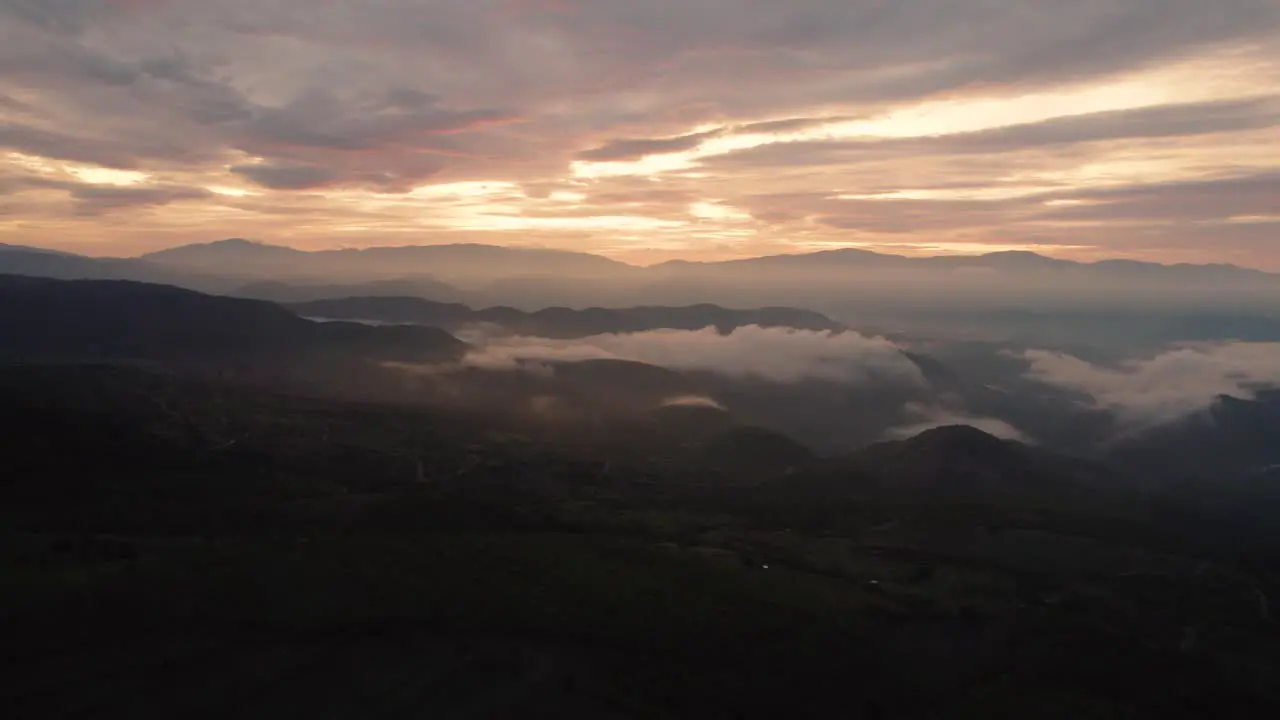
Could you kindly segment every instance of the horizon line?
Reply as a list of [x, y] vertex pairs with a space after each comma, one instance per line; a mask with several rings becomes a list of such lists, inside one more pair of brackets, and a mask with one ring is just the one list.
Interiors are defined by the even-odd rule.
[[630, 262], [597, 252], [542, 245], [508, 245], [474, 242], [436, 242], [389, 245], [352, 246], [312, 249], [304, 249], [281, 243], [241, 237], [226, 237], [215, 240], [179, 244], [135, 255], [89, 254], [36, 245], [0, 243], [0, 248], [22, 249], [107, 260], [144, 260], [149, 256], [185, 248], [208, 247], [235, 242], [308, 254], [339, 252], [359, 252], [392, 249], [443, 247], [480, 247], [516, 251], [539, 251], [593, 257], [627, 267], [643, 269], [679, 264], [712, 266], [784, 257], [807, 257], [835, 253], [851, 253], [907, 260], [976, 259], [1000, 256], [1027, 256], [1068, 264], [1087, 266], [1116, 262], [1170, 268], [1228, 268], [1268, 275], [1280, 275], [1277, 271], [1225, 262], [1210, 262], [1202, 263], [1184, 262], [1168, 263], [1118, 256], [1087, 260], [1068, 259], [1033, 250], [1005, 249], [982, 253], [963, 253], [909, 254], [849, 245], [833, 248], [726, 258], [715, 260], [694, 260], [677, 258], [646, 264]]

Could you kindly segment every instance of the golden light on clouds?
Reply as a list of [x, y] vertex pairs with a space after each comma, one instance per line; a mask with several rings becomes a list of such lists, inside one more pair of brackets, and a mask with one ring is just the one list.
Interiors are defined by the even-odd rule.
[[13, 167], [20, 168], [40, 177], [73, 179], [93, 184], [129, 186], [145, 182], [150, 177], [146, 173], [50, 159], [17, 152], [8, 152], [4, 157], [6, 163]]
[[206, 186], [206, 189], [214, 194], [231, 197], [248, 197], [259, 194], [253, 191], [241, 188], [219, 185]]
[[471, 218], [458, 220], [452, 227], [485, 231], [504, 230], [518, 231], [527, 230], [611, 230], [626, 231], [658, 229], [683, 228], [686, 224], [679, 221], [640, 216], [594, 216], [572, 217], [535, 217], [520, 215], [477, 215]]
[[171, 0], [164, 13], [48, 6], [57, 21], [38, 24], [1, 6], [0, 111], [0, 193], [7, 239], [106, 255], [238, 235], [315, 247], [467, 241], [550, 245], [635, 259], [704, 259], [856, 246], [912, 254], [1029, 249], [1063, 256], [1231, 259], [1280, 270], [1274, 200], [1280, 193], [1280, 14], [1253, 0], [1195, 4], [1178, 0], [1069, 4], [1048, 0], [1000, 0], [982, 15], [967, 5], [901, 0], [869, 17], [861, 3], [801, 0], [740, 13], [732, 0], [697, 0], [661, 8], [637, 2], [626, 14], [607, 4], [566, 4], [558, 14], [479, 15], [479, 5], [432, 0], [385, 0], [386, 14], [357, 12], [340, 0], [282, 0], [267, 11], [249, 0]]

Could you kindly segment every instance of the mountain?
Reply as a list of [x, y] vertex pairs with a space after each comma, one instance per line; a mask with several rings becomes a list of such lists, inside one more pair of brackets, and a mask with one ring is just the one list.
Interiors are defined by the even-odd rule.
[[142, 280], [149, 277], [160, 278], [173, 275], [162, 268], [143, 261], [130, 259], [94, 258], [50, 250], [9, 245], [0, 246], [0, 274], [19, 275], [65, 279], [133, 279]]
[[[858, 249], [840, 249], [813, 253], [700, 263], [666, 263], [646, 270], [644, 292], [671, 303], [770, 304], [799, 306], [819, 310], [849, 324], [944, 334], [948, 337], [980, 337], [986, 331], [1004, 332], [1004, 326], [990, 321], [987, 314], [1011, 311], [1053, 313], [1087, 311], [1098, 313], [1246, 313], [1274, 315], [1280, 296], [1280, 276], [1233, 266], [1164, 265], [1134, 262], [1092, 263], [1055, 259], [1028, 252], [1005, 252], [971, 256], [908, 257], [881, 254]], [[639, 291], [620, 286], [616, 292], [633, 298]]]
[[194, 265], [203, 266], [230, 263], [244, 263], [248, 265], [277, 264], [296, 262], [309, 254], [301, 250], [238, 238], [232, 238], [213, 242], [185, 245], [145, 254], [142, 259], [166, 265]]
[[987, 313], [1154, 313], [1247, 314], [1275, 320], [1275, 303], [1280, 300], [1280, 276], [1229, 265], [1164, 265], [1125, 259], [1086, 263], [1056, 259], [1023, 250], [967, 256], [907, 257], [851, 248], [713, 262], [674, 261], [641, 268], [585, 252], [463, 244], [306, 251], [239, 238], [167, 249], [132, 259], [99, 259], [47, 254], [17, 262], [19, 251], [0, 252], [0, 271], [70, 278], [116, 278], [169, 283], [200, 290], [292, 302], [351, 296], [409, 296], [481, 306], [513, 306], [529, 311], [554, 305], [578, 308], [713, 304], [730, 307], [785, 306], [816, 309], [849, 324], [890, 329], [918, 328], [967, 337], [1010, 331], [1008, 325], [986, 317]]
[[1069, 274], [1087, 274], [1145, 278], [1172, 277], [1221, 281], [1234, 278], [1241, 279], [1280, 281], [1279, 276], [1252, 269], [1224, 264], [1195, 265], [1191, 264], [1170, 265], [1130, 260], [1107, 260], [1095, 262], [1079, 262], [1049, 257], [1030, 251], [1002, 251], [975, 255], [905, 256], [881, 253], [855, 248], [843, 248], [807, 253], [778, 255], [710, 262], [668, 261], [649, 268], [654, 274], [663, 276], [716, 275], [759, 270], [828, 272], [833, 269], [896, 269], [901, 270], [956, 269]]
[[51, 249], [45, 249], [27, 246], [16, 245], [5, 243], [0, 243], [0, 253], [12, 252], [25, 253], [39, 253], [55, 255], [72, 256], [75, 254]]
[[[799, 272], [821, 277], [864, 270], [941, 273], [951, 276], [992, 274], [1014, 278], [1021, 274], [1065, 280], [1097, 279], [1106, 281], [1218, 283], [1231, 282], [1270, 285], [1280, 282], [1280, 275], [1226, 264], [1164, 264], [1123, 259], [1079, 262], [1048, 257], [1029, 251], [1003, 251], [983, 254], [922, 257], [901, 256], [853, 248], [706, 262], [676, 260], [640, 268], [594, 254], [562, 250], [471, 244], [418, 245], [309, 251], [238, 238], [168, 248], [133, 259], [157, 266], [232, 277], [269, 279], [278, 282], [291, 278], [325, 282], [432, 278], [438, 281], [471, 283], [535, 281], [541, 278], [610, 279], [642, 284], [687, 279], [784, 279]], [[38, 254], [73, 259], [81, 256], [16, 246], [0, 246], [0, 258], [8, 254]]]
[[846, 248], [806, 253], [784, 254], [718, 261], [696, 261], [674, 260], [655, 265], [650, 268], [656, 274], [673, 274], [696, 273], [707, 270], [763, 267], [780, 268], [796, 268], [810, 266], [852, 265], [905, 265], [912, 261], [906, 257], [853, 248]]
[[609, 333], [634, 333], [660, 329], [697, 330], [713, 327], [723, 334], [744, 326], [778, 327], [820, 331], [840, 331], [842, 326], [819, 313], [799, 309], [778, 307], [747, 310], [732, 310], [709, 304], [681, 307], [638, 307], [623, 309], [588, 308], [583, 310], [555, 307], [528, 313], [504, 306], [475, 310], [461, 304], [449, 304], [411, 297], [348, 297], [291, 304], [290, 308], [305, 317], [429, 325], [453, 331], [480, 324], [495, 326], [510, 334], [562, 339], [573, 339]]
[[606, 276], [632, 270], [631, 266], [587, 253], [535, 248], [517, 248], [475, 244], [454, 244], [306, 251], [241, 239], [229, 239], [208, 243], [188, 245], [147, 254], [142, 259], [164, 266], [244, 277], [256, 277], [280, 280], [289, 278], [322, 281], [327, 283], [426, 277], [438, 278], [448, 282], [481, 283], [501, 278], [522, 276], [589, 277]]
[[[727, 408], [735, 423], [767, 428], [829, 452], [876, 440], [900, 418], [906, 402], [922, 399], [923, 389], [893, 381], [852, 387], [830, 380], [783, 382], [723, 375], [712, 371], [686, 372], [625, 360], [543, 361], [517, 366], [437, 362], [462, 358], [468, 347], [440, 327], [408, 324], [376, 325], [360, 322], [307, 320], [278, 305], [263, 301], [207, 295], [177, 288], [122, 281], [62, 281], [14, 276], [0, 282], [0, 351], [5, 357], [28, 360], [148, 362], [185, 370], [226, 373], [246, 380], [304, 386], [329, 395], [428, 403], [457, 408], [479, 408], [538, 421], [586, 422], [593, 418], [622, 418], [655, 411], [686, 399]], [[786, 309], [735, 311], [712, 307], [577, 311], [557, 309], [531, 314], [500, 308], [473, 314], [468, 309], [410, 300], [409, 307], [462, 312], [459, 326], [481, 320], [502, 325], [512, 332], [536, 332], [565, 337], [669, 327], [702, 328], [710, 324], [724, 331], [749, 323], [827, 326], [831, 322], [819, 315]], [[398, 307], [404, 299], [369, 299]]]
[[977, 495], [998, 491], [1043, 474], [1032, 471], [1038, 465], [1053, 465], [1053, 460], [1047, 454], [1019, 442], [1004, 440], [967, 425], [951, 425], [928, 430], [910, 438], [873, 445], [857, 454], [857, 462], [873, 472], [893, 479], [892, 491], [916, 492], [927, 491], [946, 495], [957, 493]]
[[0, 246], [0, 275], [16, 275], [71, 280], [91, 279], [104, 280], [122, 280], [178, 286], [203, 292], [220, 293], [229, 292], [244, 284], [243, 280], [195, 270], [186, 270], [134, 258], [91, 257], [69, 253], [16, 246]]
[[1142, 503], [1134, 499], [1143, 491], [1133, 482], [1124, 480], [1109, 467], [1010, 440], [1003, 440], [966, 424], [934, 428], [907, 439], [874, 444], [856, 452], [827, 461], [826, 472], [809, 480], [831, 490], [840, 489], [871, 504], [894, 508], [913, 508], [909, 514], [968, 525], [992, 522], [1041, 522], [1035, 518], [1066, 516], [1102, 521], [1146, 522]]
[[466, 345], [441, 330], [423, 327], [378, 328], [354, 323], [315, 323], [300, 318], [280, 306], [261, 301], [212, 296], [174, 287], [125, 281], [55, 280], [18, 276], [0, 276], [0, 353], [13, 358], [31, 360], [149, 361], [210, 369], [234, 367], [254, 371], [267, 367], [279, 369], [298, 363], [312, 365], [325, 361], [401, 360], [418, 361], [458, 356]]
[[241, 286], [228, 293], [237, 296], [265, 300], [281, 303], [303, 303], [327, 299], [361, 297], [391, 297], [430, 298], [435, 301], [456, 301], [464, 297], [465, 293], [452, 285], [427, 277], [407, 279], [376, 280], [357, 284], [294, 283], [277, 281], [256, 281]]

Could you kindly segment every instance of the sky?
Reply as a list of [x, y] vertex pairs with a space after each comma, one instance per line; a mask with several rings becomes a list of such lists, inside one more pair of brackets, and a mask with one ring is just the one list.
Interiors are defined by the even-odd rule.
[[181, 244], [240, 236], [307, 249], [466, 242], [581, 249], [644, 265], [669, 259], [707, 260], [852, 247], [920, 256], [1022, 249], [1078, 260], [1127, 257], [1166, 262], [1225, 262], [1280, 271], [1280, 0], [328, 0], [0, 0], [0, 241], [103, 255], [129, 255]]

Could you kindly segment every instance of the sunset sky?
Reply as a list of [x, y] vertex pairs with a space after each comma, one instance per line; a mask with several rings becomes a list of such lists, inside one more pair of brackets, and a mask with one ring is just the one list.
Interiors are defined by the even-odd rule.
[[1280, 270], [1280, 0], [237, 0], [0, 0], [0, 242], [120, 256], [235, 235], [307, 249], [472, 241], [585, 250], [640, 264], [675, 258], [706, 260], [851, 246], [915, 255], [1024, 249], [1070, 258], [1130, 257], [1169, 262], [1224, 262]]

